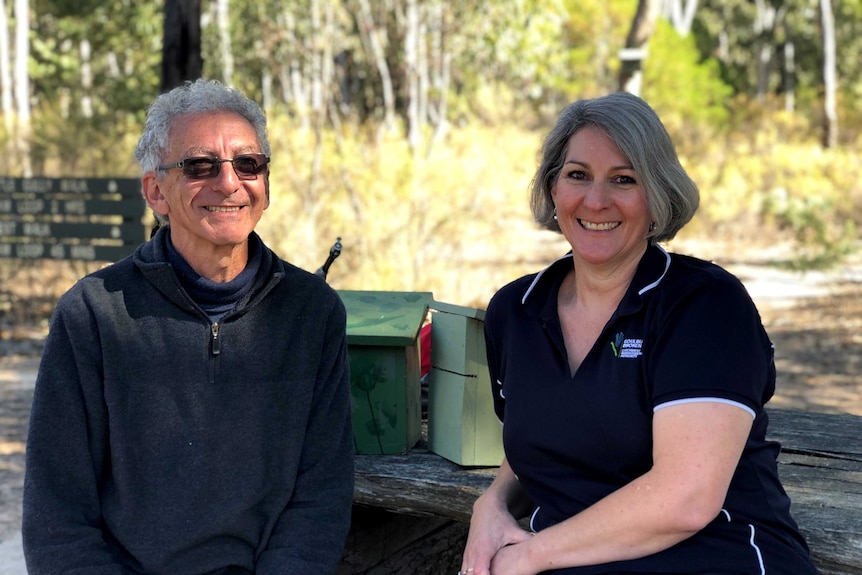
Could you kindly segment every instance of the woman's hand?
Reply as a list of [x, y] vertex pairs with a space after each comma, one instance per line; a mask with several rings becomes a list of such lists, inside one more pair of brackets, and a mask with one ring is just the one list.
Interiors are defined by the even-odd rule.
[[501, 565], [499, 573], [510, 573], [501, 567], [506, 562], [497, 560], [498, 555], [507, 554], [511, 546], [529, 540], [532, 534], [522, 529], [504, 504], [493, 497], [493, 493], [487, 493], [478, 499], [474, 505], [467, 542], [462, 560], [461, 575], [498, 575], [497, 565]]

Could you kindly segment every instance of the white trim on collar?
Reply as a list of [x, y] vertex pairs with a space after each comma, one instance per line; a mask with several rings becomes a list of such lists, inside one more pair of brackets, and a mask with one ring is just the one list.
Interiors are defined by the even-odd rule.
[[[520, 302], [524, 304], [531, 293], [544, 274], [548, 270], [562, 260], [574, 257], [571, 252], [555, 260], [538, 273], [525, 292]], [[637, 294], [641, 295], [654, 288], [660, 283], [665, 276], [671, 264], [671, 257], [665, 249], [656, 243], [655, 247], [659, 249], [665, 256], [666, 260], [665, 268], [662, 273], [657, 279], [640, 290]]]
[[671, 262], [671, 258], [667, 251], [659, 245], [657, 244], [654, 246], [659, 249], [665, 255], [666, 259], [666, 263], [665, 268], [660, 277], [640, 290], [637, 294], [642, 295], [646, 292], [656, 287], [662, 280], [666, 274], [670, 266]]
[[527, 289], [521, 300], [521, 303], [524, 304], [527, 298], [531, 293], [534, 288], [546, 271], [552, 267], [557, 263], [565, 259], [574, 257], [572, 256], [574, 255], [570, 252], [564, 256], [557, 259], [545, 268], [538, 273], [530, 285]]

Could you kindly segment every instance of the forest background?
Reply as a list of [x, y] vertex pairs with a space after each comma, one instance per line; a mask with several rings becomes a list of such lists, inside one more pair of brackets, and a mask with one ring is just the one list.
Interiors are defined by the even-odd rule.
[[[563, 107], [573, 101], [625, 89], [638, 93], [657, 110], [675, 141], [684, 166], [701, 188], [701, 209], [670, 247], [684, 251], [705, 237], [724, 250], [757, 250], [786, 267], [808, 268], [832, 265], [859, 248], [862, 206], [862, 0], [261, 0], [257, 1], [193, 0], [199, 19], [202, 75], [236, 86], [263, 105], [268, 115], [272, 150], [272, 204], [257, 230], [287, 260], [311, 271], [320, 266], [337, 236], [343, 243], [342, 255], [330, 269], [329, 282], [338, 289], [432, 291], [437, 300], [482, 308], [496, 288], [522, 274], [537, 270], [568, 248], [561, 236], [536, 229], [529, 213], [527, 192], [543, 137]], [[138, 177], [132, 154], [149, 104], [162, 88], [165, 38], [176, 1], [102, 0], [13, 0], [0, 9], [0, 99], [2, 110], [0, 173], [12, 177]], [[59, 281], [27, 280], [28, 289], [51, 296], [96, 264], [0, 261], [0, 276], [8, 282], [51, 265]]]

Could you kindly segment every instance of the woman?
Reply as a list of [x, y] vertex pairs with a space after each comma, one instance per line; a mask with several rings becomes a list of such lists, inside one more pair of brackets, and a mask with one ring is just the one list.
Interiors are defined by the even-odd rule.
[[[569, 105], [545, 140], [540, 165], [533, 181], [531, 203], [537, 222], [564, 235], [573, 250], [542, 271], [505, 285], [492, 299], [486, 313], [486, 344], [497, 413], [504, 423], [505, 458], [491, 487], [476, 501], [461, 571], [473, 575], [523, 575], [550, 571], [569, 574], [815, 574], [808, 549], [788, 511], [790, 503], [776, 475], [777, 444], [765, 440], [767, 416], [763, 408], [774, 392], [773, 349], [752, 301], [738, 279], [711, 263], [665, 252], [656, 242], [670, 240], [691, 219], [699, 202], [698, 190], [681, 166], [669, 136], [651, 107], [634, 95], [619, 93]], [[524, 531], [515, 520], [530, 513], [530, 531]]]

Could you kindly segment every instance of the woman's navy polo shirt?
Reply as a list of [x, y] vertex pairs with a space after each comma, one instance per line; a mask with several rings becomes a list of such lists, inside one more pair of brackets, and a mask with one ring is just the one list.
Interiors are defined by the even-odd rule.
[[808, 560], [808, 549], [789, 513], [790, 502], [778, 479], [776, 464], [779, 445], [765, 440], [767, 417], [763, 407], [775, 391], [774, 351], [753, 303], [739, 280], [714, 264], [650, 246], [642, 258], [628, 291], [575, 374], [571, 376], [557, 309], [557, 296], [562, 280], [574, 265], [570, 254], [539, 273], [524, 277], [502, 288], [490, 301], [485, 318], [486, 343], [496, 411], [504, 425], [503, 437], [507, 461], [537, 506], [530, 525], [537, 531], [567, 519], [648, 471], [652, 464], [652, 419], [655, 409], [686, 400], [728, 401], [752, 413], [755, 421], [720, 515], [699, 533], [669, 549], [644, 558], [599, 566], [562, 570], [572, 574], [647, 573], [720, 573], [802, 575], [816, 572]]

